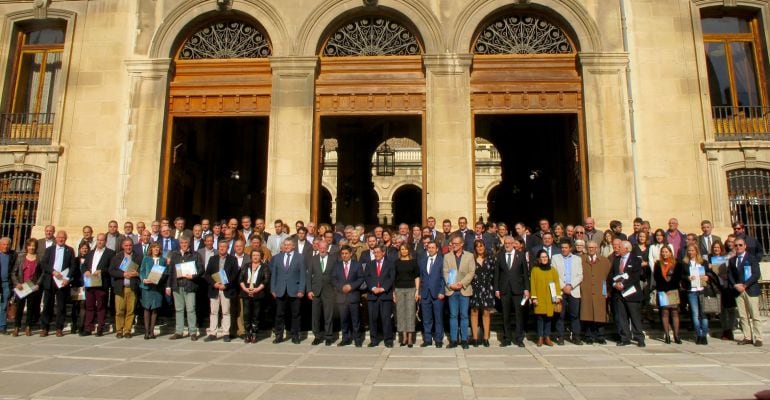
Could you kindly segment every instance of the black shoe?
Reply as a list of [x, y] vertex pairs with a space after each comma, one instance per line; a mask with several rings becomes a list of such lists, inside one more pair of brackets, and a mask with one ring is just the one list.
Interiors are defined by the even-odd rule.
[[190, 335], [191, 342], [192, 341], [197, 341], [199, 339], [199, 335], [196, 333], [194, 333]]
[[86, 331], [84, 330], [80, 332], [79, 335], [79, 336], [83, 337], [92, 335], [90, 331]]
[[594, 340], [589, 338], [588, 338], [584, 340], [584, 342], [586, 345], [590, 345], [594, 343]]
[[214, 335], [208, 335], [204, 338], [204, 342], [210, 342], [216, 340], [216, 336]]
[[393, 343], [391, 342], [386, 342], [385, 345], [386, 348], [393, 348]]
[[516, 340], [516, 345], [521, 348], [524, 348], [525, 346], [524, 341], [522, 340], [518, 340], [517, 342]]
[[557, 339], [556, 342], [557, 345], [562, 346], [565, 344], [564, 339], [560, 337], [560, 338]]
[[360, 348], [362, 347], [363, 343], [363, 342], [359, 340], [360, 341], [355, 341], [355, 347]]
[[707, 336], [703, 336], [702, 338], [701, 336], [701, 345], [708, 345], [708, 341]]
[[104, 336], [103, 335], [103, 332], [101, 330], [97, 330], [95, 334], [95, 336], [100, 337]]
[[320, 345], [323, 341], [323, 340], [319, 338], [316, 338], [312, 341], [311, 345], [315, 346]]
[[620, 341], [616, 343], [616, 346], [627, 346], [631, 344], [630, 341]]
[[485, 339], [482, 342], [483, 347], [489, 347], [490, 345], [489, 340]]
[[671, 340], [669, 334], [665, 334], [664, 339], [664, 343], [669, 344], [671, 343]]
[[500, 342], [500, 347], [506, 347], [510, 345], [510, 342], [508, 340], [504, 340]]
[[224, 343], [225, 342], [229, 342], [227, 343], [231, 342], [231, 339], [229, 335], [225, 335], [223, 338]]
[[443, 342], [437, 342], [436, 344], [435, 342], [435, 347], [438, 348], [442, 348], [443, 346]]
[[281, 336], [276, 336], [272, 342], [274, 344], [278, 344], [284, 341], [282, 334]]
[[334, 342], [330, 339], [326, 339], [325, 342], [325, 346], [331, 346], [333, 343]]
[[419, 346], [422, 348], [428, 347], [432, 345], [432, 343], [430, 342], [424, 342]]
[[467, 341], [461, 341], [461, 347], [464, 349], [468, 349], [469, 347], [469, 345]]
[[411, 343], [406, 346], [409, 348], [413, 348], [413, 343], [412, 345]]
[[573, 344], [579, 346], [583, 345], [583, 341], [582, 341], [579, 339], [575, 339], [574, 341], [573, 339]]
[[675, 343], [678, 344], [682, 344], [682, 342], [681, 338], [677, 337], [675, 337], [674, 340]]
[[150, 338], [149, 334], [147, 333], [145, 333], [144, 336], [144, 340], [149, 340]]
[[294, 344], [300, 344], [301, 342], [301, 341], [300, 337], [292, 337], [291, 342]]
[[608, 342], [604, 339], [599, 339], [594, 342], [600, 345], [606, 345], [607, 343]]
[[479, 345], [479, 341], [474, 339], [472, 339], [468, 341], [468, 344], [474, 347], [478, 347]]
[[447, 349], [449, 349], [456, 348], [457, 346], [457, 342], [453, 341], [450, 341], [448, 345], [447, 344]]
[[350, 345], [352, 342], [349, 340], [342, 340], [339, 344], [338, 342], [338, 347], [342, 347]]
[[379, 346], [378, 345], [378, 343], [376, 342], [370, 342], [367, 347], [371, 348]]
[[639, 340], [637, 344], [638, 347], [642, 348], [646, 347], [645, 341], [643, 340]]

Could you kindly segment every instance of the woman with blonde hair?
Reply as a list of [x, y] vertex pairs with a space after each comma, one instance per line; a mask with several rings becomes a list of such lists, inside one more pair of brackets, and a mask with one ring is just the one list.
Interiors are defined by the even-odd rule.
[[710, 279], [713, 273], [710, 270], [708, 261], [702, 259], [700, 252], [697, 245], [689, 245], [686, 249], [686, 255], [683, 260], [684, 266], [683, 285], [687, 293], [688, 301], [692, 316], [696, 338], [696, 345], [707, 345], [708, 329], [708, 316], [705, 314], [701, 304], [704, 294], [708, 291], [710, 295], [714, 296], [715, 294], [710, 286]]

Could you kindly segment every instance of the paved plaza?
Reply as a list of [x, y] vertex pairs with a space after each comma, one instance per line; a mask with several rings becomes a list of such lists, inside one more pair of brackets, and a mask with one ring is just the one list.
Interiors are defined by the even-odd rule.
[[494, 339], [490, 348], [453, 349], [386, 347], [370, 348], [311, 346], [308, 338], [298, 345], [285, 342], [275, 346], [266, 338], [255, 344], [213, 342], [169, 341], [166, 335], [146, 342], [141, 336], [130, 339], [116, 339], [113, 334], [99, 338], [68, 335], [62, 338], [18, 337], [0, 336], [0, 398], [73, 399], [192, 399], [213, 400], [258, 399], [399, 399], [609, 399], [750, 399], [756, 391], [770, 390], [770, 348], [743, 346], [714, 339], [705, 347], [686, 342], [682, 345], [667, 345], [649, 338], [647, 347], [604, 345], [537, 347], [528, 341], [526, 348], [511, 347], [500, 348]]

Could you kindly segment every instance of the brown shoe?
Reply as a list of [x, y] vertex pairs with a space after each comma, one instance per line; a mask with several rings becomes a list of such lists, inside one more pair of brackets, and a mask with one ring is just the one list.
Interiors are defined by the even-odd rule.
[[748, 339], [744, 339], [737, 341], [737, 344], [740, 345], [751, 345], [753, 343], [752, 340]]
[[32, 334], [32, 332], [31, 327], [26, 327], [25, 330], [25, 336], [31, 336]]
[[116, 338], [123, 338], [123, 333], [121, 332], [117, 332], [116, 334]]
[[47, 337], [48, 335], [48, 330], [42, 330], [40, 334], [40, 337]]
[[546, 337], [544, 341], [544, 344], [547, 346], [553, 346], [554, 344], [551, 339], [550, 337]]
[[18, 328], [14, 328], [14, 330], [12, 332], [12, 336], [14, 337], [18, 337], [19, 335], [19, 328], [17, 327]]
[[543, 337], [539, 337], [537, 343], [537, 347], [541, 347], [543, 345], [544, 341]]
[[62, 329], [57, 329], [56, 333], [56, 337], [63, 337], [64, 335]]
[[762, 341], [760, 340], [755, 340], [753, 345], [756, 347], [762, 347]]
[[127, 339], [133, 338], [132, 337], [132, 335], [129, 331], [128, 333], [126, 333], [122, 336]]

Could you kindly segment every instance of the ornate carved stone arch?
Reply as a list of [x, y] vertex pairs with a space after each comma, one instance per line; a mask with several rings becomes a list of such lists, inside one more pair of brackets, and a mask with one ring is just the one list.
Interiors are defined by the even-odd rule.
[[497, 187], [502, 183], [502, 179], [496, 179], [486, 186], [482, 191], [484, 200], [487, 200], [491, 191]]
[[[317, 6], [301, 26], [294, 47], [294, 54], [305, 56], [316, 56], [320, 47], [325, 41], [325, 36], [328, 32], [329, 28], [342, 18], [349, 13], [354, 13], [362, 9], [360, 0], [326, 0]], [[439, 21], [432, 11], [419, 0], [380, 0], [374, 12], [380, 9], [384, 11], [397, 14], [413, 24], [422, 41], [425, 53], [439, 53], [444, 51], [445, 47], [443, 43]]]
[[[207, 0], [188, 0], [182, 2], [168, 14], [153, 36], [148, 54], [150, 58], [170, 58], [175, 50], [180, 33], [203, 15], [209, 14], [214, 17], [219, 11], [216, 2]], [[266, 0], [240, 0], [232, 4], [232, 10], [251, 17], [260, 23], [271, 40], [272, 56], [284, 56], [290, 54], [291, 46], [287, 29], [282, 18], [276, 9]]]
[[[597, 24], [582, 4], [577, 0], [534, 0], [527, 3], [559, 16], [567, 22], [574, 33], [576, 44], [580, 51], [592, 53], [604, 51], [601, 35]], [[447, 43], [450, 50], [459, 53], [466, 53], [470, 49], [479, 25], [491, 15], [506, 7], [510, 7], [511, 2], [506, 0], [472, 0], [460, 14], [455, 21], [452, 35]]]

